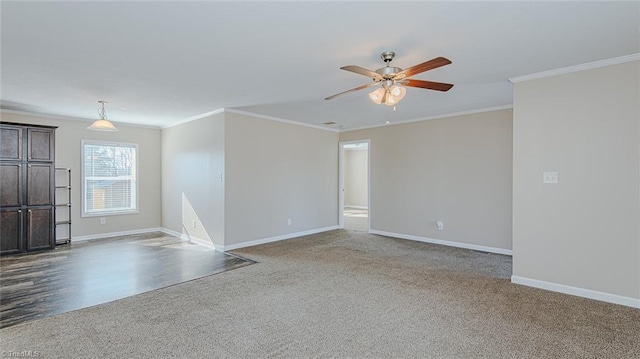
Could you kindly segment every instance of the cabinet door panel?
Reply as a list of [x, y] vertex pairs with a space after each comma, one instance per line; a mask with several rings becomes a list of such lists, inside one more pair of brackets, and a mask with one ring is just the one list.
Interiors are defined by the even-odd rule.
[[50, 248], [54, 247], [54, 224], [53, 207], [47, 207], [45, 208], [36, 208], [28, 209], [27, 228], [27, 250]]
[[54, 182], [53, 178], [54, 174], [54, 169], [53, 164], [46, 164], [32, 163], [27, 166], [27, 206], [42, 205], [49, 205], [53, 204], [53, 196]]
[[9, 126], [2, 126], [0, 129], [0, 159], [5, 160], [22, 160], [22, 128], [20, 128]]
[[22, 228], [23, 220], [23, 211], [19, 209], [0, 209], [0, 221], [2, 224], [0, 227], [0, 253], [4, 254], [21, 252], [23, 249], [23, 233]]
[[18, 163], [0, 163], [0, 207], [18, 207], [22, 205], [22, 165]]
[[28, 131], [28, 161], [37, 161], [54, 162], [54, 143], [53, 130], [49, 129], [40, 129], [30, 128]]

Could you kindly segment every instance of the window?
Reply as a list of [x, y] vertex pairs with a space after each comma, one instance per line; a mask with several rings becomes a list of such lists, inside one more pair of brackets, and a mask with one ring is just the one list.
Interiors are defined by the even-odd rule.
[[82, 217], [130, 213], [137, 213], [137, 159], [138, 145], [134, 144], [100, 142], [96, 141], [82, 140], [82, 182], [83, 206]]

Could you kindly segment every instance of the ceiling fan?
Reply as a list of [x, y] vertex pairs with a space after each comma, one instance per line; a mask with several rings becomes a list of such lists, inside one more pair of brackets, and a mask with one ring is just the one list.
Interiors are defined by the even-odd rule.
[[408, 78], [423, 72], [453, 63], [444, 57], [439, 57], [408, 68], [404, 70], [398, 67], [390, 66], [390, 63], [395, 56], [394, 52], [388, 51], [382, 53], [380, 56], [387, 65], [374, 71], [369, 70], [358, 66], [352, 65], [341, 67], [341, 69], [369, 77], [374, 81], [372, 82], [328, 97], [324, 100], [330, 100], [342, 95], [357, 91], [374, 86], [381, 85], [381, 87], [369, 94], [369, 98], [376, 104], [384, 103], [389, 106], [395, 105], [403, 98], [406, 93], [405, 87], [415, 87], [446, 92], [455, 85], [444, 83], [412, 79]]

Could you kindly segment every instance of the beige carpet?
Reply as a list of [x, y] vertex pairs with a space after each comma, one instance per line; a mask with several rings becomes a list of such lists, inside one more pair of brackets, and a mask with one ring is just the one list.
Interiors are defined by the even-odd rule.
[[382, 237], [359, 232], [340, 230], [241, 250], [234, 253], [258, 260], [257, 264], [109, 303], [0, 330], [2, 355], [24, 351], [38, 352], [41, 357], [109, 357], [262, 358], [275, 357], [298, 358], [631, 358], [640, 356], [640, 310], [519, 286], [509, 282], [511, 261], [509, 257]]

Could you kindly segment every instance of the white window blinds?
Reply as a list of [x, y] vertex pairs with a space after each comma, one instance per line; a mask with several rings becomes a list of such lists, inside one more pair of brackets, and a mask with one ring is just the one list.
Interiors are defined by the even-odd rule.
[[93, 142], [84, 140], [82, 144], [83, 156], [83, 216], [130, 213], [137, 212], [137, 154], [138, 146], [134, 144]]

